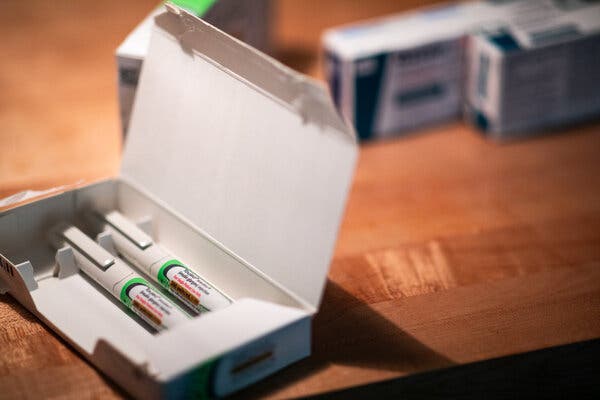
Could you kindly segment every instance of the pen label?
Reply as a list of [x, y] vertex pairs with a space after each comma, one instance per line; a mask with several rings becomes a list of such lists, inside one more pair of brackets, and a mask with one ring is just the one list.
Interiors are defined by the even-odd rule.
[[175, 259], [164, 262], [158, 273], [158, 282], [184, 303], [199, 311], [205, 310], [200, 302], [201, 296], [209, 296], [212, 287], [208, 284], [194, 272], [186, 267], [183, 263]]
[[120, 297], [121, 301], [136, 314], [145, 321], [158, 330], [165, 329], [165, 319], [168, 319], [176, 311], [174, 306], [167, 301], [150, 286], [148, 282], [141, 278], [133, 278], [126, 283], [121, 290]]

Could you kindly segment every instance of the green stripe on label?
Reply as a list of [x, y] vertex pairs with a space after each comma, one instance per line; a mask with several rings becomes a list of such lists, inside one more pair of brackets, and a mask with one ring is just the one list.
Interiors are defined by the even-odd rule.
[[145, 280], [141, 278], [137, 277], [133, 278], [124, 284], [121, 290], [120, 295], [120, 299], [127, 307], [131, 308], [132, 300], [127, 294], [127, 290], [131, 285], [136, 284], [142, 284], [148, 287], [149, 287], [149, 283]]
[[218, 0], [170, 0], [170, 2], [193, 13], [199, 17], [203, 17], [214, 4]]
[[181, 266], [187, 269], [183, 263], [178, 260], [174, 259], [171, 259], [164, 263], [163, 264], [159, 270], [157, 276], [157, 278], [159, 282], [164, 288], [169, 289], [170, 285], [170, 282], [165, 272], [166, 268], [172, 265], [176, 265]]

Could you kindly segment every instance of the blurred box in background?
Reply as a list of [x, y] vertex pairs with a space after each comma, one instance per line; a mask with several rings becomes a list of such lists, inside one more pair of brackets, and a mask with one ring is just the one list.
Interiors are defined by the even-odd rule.
[[[176, 0], [172, 1], [189, 10], [214, 26], [260, 50], [268, 52], [270, 44], [270, 0]], [[133, 30], [119, 47], [116, 52], [118, 76], [118, 84], [119, 104], [123, 135], [126, 135], [137, 87], [139, 76], [149, 44], [151, 30], [154, 23], [154, 17], [164, 11], [162, 7], [157, 7]]]
[[329, 30], [323, 36], [326, 72], [334, 100], [342, 114], [354, 123], [361, 139], [382, 138], [417, 129], [429, 124], [454, 118], [460, 115], [463, 106], [464, 68], [464, 42], [468, 32], [497, 17], [497, 7], [486, 2], [465, 2], [432, 7]]
[[467, 93], [467, 113], [471, 120], [482, 130], [497, 139], [517, 138], [557, 126], [596, 116], [600, 113], [600, 4], [583, 1], [572, 0], [568, 1], [531, 1], [517, 2], [511, 18], [503, 24], [473, 35], [470, 39], [468, 58], [469, 67]]
[[600, 5], [582, 0], [490, 0], [486, 1], [455, 2], [332, 29], [323, 34], [326, 74], [334, 101], [340, 112], [354, 123], [361, 139], [383, 138], [400, 135], [432, 124], [457, 118], [466, 110], [479, 127], [497, 137], [513, 137], [518, 132], [526, 133], [598, 114], [600, 110], [600, 49], [599, 45]]

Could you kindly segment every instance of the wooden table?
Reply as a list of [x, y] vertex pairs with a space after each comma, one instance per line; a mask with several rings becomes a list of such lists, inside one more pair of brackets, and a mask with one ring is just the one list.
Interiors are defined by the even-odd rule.
[[[566, 134], [557, 134], [504, 145], [493, 144], [458, 121], [399, 139], [363, 146], [321, 309], [314, 322], [314, 355], [239, 394], [239, 398], [302, 396], [534, 350], [600, 338], [600, 124], [577, 126]], [[0, 165], [0, 197], [27, 188], [41, 189], [82, 179], [91, 180], [116, 174], [120, 152], [113, 50], [135, 23], [152, 7], [156, 0], [131, 2], [14, 1], [0, 2]], [[0, 398], [121, 398], [122, 393], [9, 296], [0, 298]], [[307, 3], [290, 0], [277, 3], [275, 29], [276, 55], [285, 62], [312, 75], [320, 76], [317, 57], [319, 33], [326, 26], [385, 13], [413, 5], [387, 1], [351, 2], [341, 1]]]

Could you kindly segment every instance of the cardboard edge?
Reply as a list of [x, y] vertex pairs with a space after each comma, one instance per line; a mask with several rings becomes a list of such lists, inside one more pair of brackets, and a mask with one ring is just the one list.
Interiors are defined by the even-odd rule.
[[[167, 2], [167, 11], [155, 17], [155, 27], [179, 42], [184, 51], [203, 58], [233, 77], [283, 105], [302, 117], [305, 123], [314, 123], [321, 127], [329, 127], [328, 131], [356, 142], [356, 136], [350, 127], [339, 116], [324, 84], [314, 79], [297, 72], [274, 59], [182, 9]], [[238, 62], [240, 58], [244, 59], [243, 63]]]

